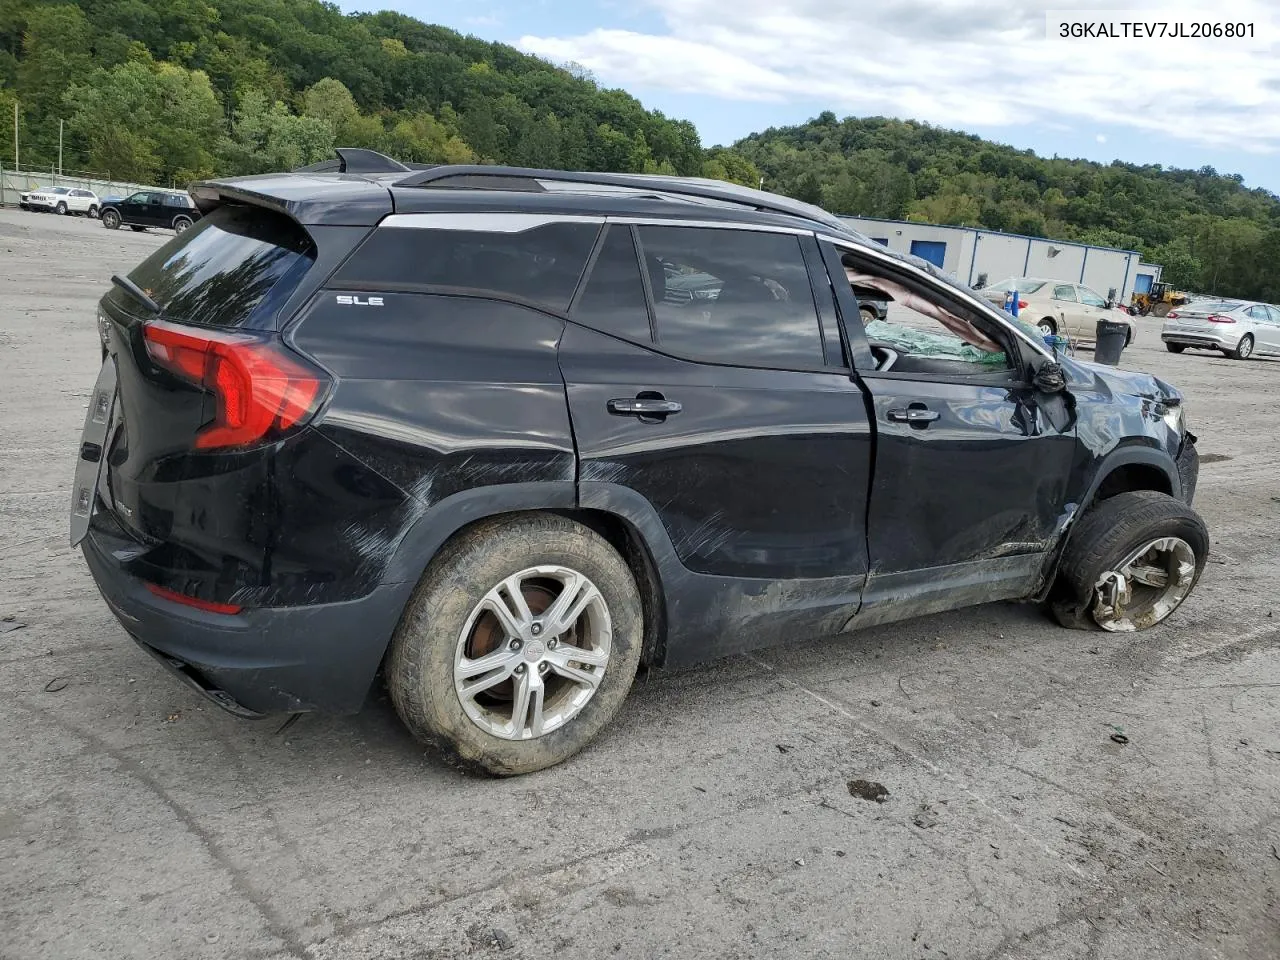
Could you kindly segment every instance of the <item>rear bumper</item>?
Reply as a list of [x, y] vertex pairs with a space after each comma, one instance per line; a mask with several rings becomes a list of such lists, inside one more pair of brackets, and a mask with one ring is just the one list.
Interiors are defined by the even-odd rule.
[[1221, 335], [1211, 331], [1207, 330], [1202, 332], [1198, 331], [1168, 331], [1162, 332], [1161, 337], [1164, 342], [1178, 345], [1216, 349], [1234, 349], [1239, 337]]
[[237, 615], [212, 614], [153, 595], [141, 580], [122, 570], [123, 556], [134, 546], [92, 528], [81, 545], [93, 577], [106, 602], [128, 633], [172, 672], [221, 707], [241, 716], [310, 711], [354, 713], [362, 706], [413, 584], [387, 584], [358, 600], [305, 606], [248, 609]]

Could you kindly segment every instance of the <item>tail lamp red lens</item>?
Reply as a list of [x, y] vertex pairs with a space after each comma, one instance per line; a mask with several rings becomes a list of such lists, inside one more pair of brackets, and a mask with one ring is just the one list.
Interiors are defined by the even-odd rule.
[[179, 377], [210, 391], [216, 403], [214, 420], [196, 433], [195, 448], [206, 450], [247, 446], [272, 439], [275, 435], [307, 421], [319, 407], [328, 379], [286, 351], [280, 344], [257, 335], [195, 328], [157, 320], [144, 325], [144, 338], [149, 356], [160, 366]]
[[1176, 319], [1180, 316], [1177, 311], [1170, 311], [1167, 315], [1167, 319]]
[[1219, 315], [1211, 315], [1207, 318], [1210, 323], [1229, 324], [1234, 324], [1236, 320], [1230, 317]]
[[1019, 299], [1018, 304], [1019, 310], [1026, 309], [1029, 305], [1027, 301]]
[[244, 609], [238, 605], [221, 603], [202, 600], [165, 588], [153, 583], [148, 582], [144, 584], [149, 592], [161, 598], [207, 612], [228, 615], [237, 615]]

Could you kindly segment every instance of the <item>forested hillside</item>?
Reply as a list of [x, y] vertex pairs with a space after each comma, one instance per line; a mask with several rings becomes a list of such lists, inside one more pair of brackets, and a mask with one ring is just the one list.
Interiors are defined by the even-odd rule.
[[332, 145], [370, 146], [413, 161], [498, 162], [557, 167], [660, 172], [751, 179], [754, 172], [725, 167], [715, 154], [704, 154], [694, 126], [646, 109], [634, 98], [501, 44], [489, 43], [395, 13], [345, 16], [333, 5], [305, 0], [86, 0], [77, 4], [0, 0], [0, 115], [11, 115], [14, 94], [22, 110], [22, 158], [27, 166], [47, 166], [56, 159], [59, 118], [66, 119], [65, 169], [87, 169], [125, 179], [182, 181], [205, 175], [285, 169], [331, 156]]
[[1165, 265], [1165, 278], [1193, 290], [1280, 301], [1280, 199], [1266, 190], [1245, 188], [1238, 176], [1217, 174], [1210, 166], [1197, 171], [1040, 157], [1036, 154], [920, 123], [876, 118], [839, 120], [829, 111], [804, 125], [755, 133], [733, 146], [764, 174], [767, 188], [820, 204], [833, 212], [971, 226], [1141, 250], [1148, 261]]
[[[334, 144], [373, 147], [405, 160], [428, 162], [494, 162], [551, 167], [701, 175], [754, 185], [763, 173], [766, 188], [823, 205], [834, 212], [968, 225], [1139, 249], [1148, 260], [1166, 265], [1166, 278], [1189, 289], [1280, 301], [1280, 200], [1209, 168], [1193, 171], [1044, 158], [968, 135], [907, 121], [820, 116], [805, 125], [756, 133], [728, 149], [704, 150], [692, 124], [651, 111], [623, 91], [603, 89], [587, 74], [396, 13], [346, 15], [319, 0], [97, 0], [0, 0], [0, 115], [7, 130], [15, 99], [20, 106], [22, 166], [46, 169], [56, 161], [59, 120], [66, 124], [64, 170], [89, 170], [121, 179], [181, 183], [200, 177], [288, 169], [331, 156]], [[11, 158], [10, 137], [0, 135], [0, 157]]]

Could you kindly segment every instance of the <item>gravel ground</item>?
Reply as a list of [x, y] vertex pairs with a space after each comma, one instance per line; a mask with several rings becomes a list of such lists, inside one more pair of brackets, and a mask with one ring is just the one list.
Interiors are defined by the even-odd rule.
[[51, 958], [368, 958], [539, 957], [1124, 958], [1267, 958], [1280, 956], [1280, 617], [1280, 417], [1280, 361], [1231, 362], [1205, 354], [1167, 355], [1150, 320], [1123, 364], [1152, 370], [1184, 388], [1205, 464], [1197, 503], [1212, 530], [1214, 555], [1199, 589], [1170, 623], [1136, 637], [1060, 631], [1033, 608], [996, 604], [644, 679], [611, 729], [585, 754], [549, 772], [508, 781], [483, 781], [448, 770], [406, 736], [383, 696], [358, 717], [238, 722], [175, 682], [130, 642], [99, 598], [80, 556], [66, 547], [68, 489], [85, 406], [98, 364], [93, 305], [108, 283], [168, 236], [105, 231], [96, 222], [0, 211], [0, 614], [27, 624], [0, 636], [0, 958]]

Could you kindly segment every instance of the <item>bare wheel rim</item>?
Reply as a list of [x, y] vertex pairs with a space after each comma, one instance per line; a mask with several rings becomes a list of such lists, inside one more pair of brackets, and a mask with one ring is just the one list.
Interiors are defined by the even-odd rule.
[[608, 607], [599, 589], [582, 573], [561, 565], [538, 565], [513, 574], [488, 591], [470, 613], [457, 639], [454, 667], [455, 690], [465, 713], [483, 731], [506, 740], [528, 740], [544, 736], [564, 726], [582, 711], [596, 693], [607, 669], [611, 651], [612, 629]]
[[1043, 321], [1038, 324], [1038, 326], [1042, 334], [1047, 335], [1054, 335], [1056, 332], [1054, 325], [1047, 321]]
[[1190, 592], [1195, 577], [1196, 559], [1193, 549], [1185, 540], [1177, 537], [1165, 537], [1150, 541], [1129, 555], [1122, 564], [1102, 574], [1095, 586], [1092, 613], [1097, 623], [1104, 629], [1115, 632], [1129, 632], [1147, 628], [1160, 622], [1176, 610]]
[[1243, 358], [1248, 358], [1251, 354], [1253, 347], [1253, 342], [1251, 338], [1247, 336], [1239, 343], [1237, 350], [1238, 354]]

